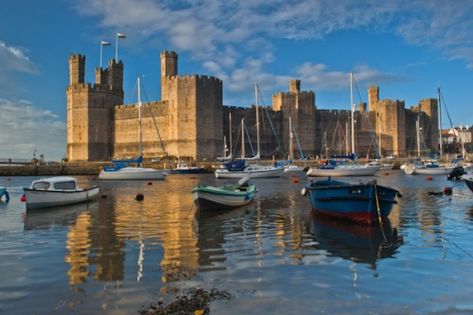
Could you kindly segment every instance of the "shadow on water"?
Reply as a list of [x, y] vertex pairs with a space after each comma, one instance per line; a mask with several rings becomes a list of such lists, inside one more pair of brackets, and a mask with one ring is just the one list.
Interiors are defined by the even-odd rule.
[[403, 243], [403, 239], [398, 234], [397, 229], [392, 227], [389, 219], [384, 222], [382, 228], [379, 224], [373, 225], [358, 225], [343, 221], [330, 219], [319, 215], [313, 214], [309, 230], [319, 244], [319, 248], [328, 251], [331, 255], [356, 262], [365, 263], [369, 264], [371, 268], [376, 269], [377, 260], [393, 257], [397, 250]]

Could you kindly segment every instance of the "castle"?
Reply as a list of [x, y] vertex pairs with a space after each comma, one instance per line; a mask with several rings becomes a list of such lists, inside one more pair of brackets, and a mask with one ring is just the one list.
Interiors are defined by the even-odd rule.
[[[224, 137], [231, 131], [236, 141], [241, 118], [245, 118], [249, 138], [255, 143], [256, 136], [255, 106], [247, 108], [223, 105], [222, 81], [216, 77], [196, 75], [178, 76], [178, 55], [174, 52], [165, 51], [160, 54], [161, 68], [161, 100], [141, 104], [143, 158], [148, 158], [168, 155], [203, 160], [212, 160], [223, 155]], [[139, 134], [138, 124], [139, 108], [137, 104], [124, 105], [123, 78], [123, 61], [110, 60], [107, 69], [95, 68], [95, 84], [85, 83], [85, 56], [76, 54], [69, 57], [70, 83], [66, 90], [67, 98], [67, 158], [71, 161], [97, 161], [138, 156]], [[272, 98], [272, 106], [262, 106], [260, 116], [262, 157], [285, 157], [289, 149], [289, 116], [291, 120], [297, 144], [293, 146], [295, 158], [303, 155], [315, 157], [351, 152], [349, 129], [351, 110], [333, 110], [317, 109], [314, 91], [300, 91], [300, 80], [291, 80], [289, 84], [289, 91], [276, 93]], [[402, 157], [416, 153], [416, 119], [421, 123], [423, 150], [437, 151], [439, 138], [438, 127], [438, 105], [436, 99], [422, 99], [417, 106], [406, 109], [403, 101], [379, 98], [379, 87], [370, 87], [368, 91], [368, 104], [360, 103], [355, 113], [355, 150], [359, 156], [393, 155]], [[246, 152], [251, 152], [251, 144], [247, 142]], [[239, 151], [234, 147], [234, 155]]]

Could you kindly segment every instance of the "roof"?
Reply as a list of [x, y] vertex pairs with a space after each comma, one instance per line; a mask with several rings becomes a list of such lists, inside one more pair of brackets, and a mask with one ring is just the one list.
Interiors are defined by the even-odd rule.
[[58, 176], [56, 177], [44, 178], [37, 180], [33, 181], [33, 183], [38, 182], [44, 182], [55, 183], [60, 182], [73, 181], [77, 182], [77, 180], [75, 178], [66, 176]]

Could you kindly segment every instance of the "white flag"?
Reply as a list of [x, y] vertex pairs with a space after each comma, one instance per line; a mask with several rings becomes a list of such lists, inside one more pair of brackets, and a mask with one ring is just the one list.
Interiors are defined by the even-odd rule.
[[119, 38], [126, 38], [126, 36], [122, 33], [119, 32], [115, 35]]
[[101, 41], [100, 45], [101, 44], [103, 46], [109, 46], [112, 44], [110, 42], [106, 41]]

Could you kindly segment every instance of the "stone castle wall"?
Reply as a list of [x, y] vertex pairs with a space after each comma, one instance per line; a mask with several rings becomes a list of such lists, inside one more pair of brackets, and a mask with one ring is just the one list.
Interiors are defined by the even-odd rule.
[[[234, 157], [240, 155], [241, 136], [239, 131], [241, 119], [244, 118], [255, 154], [257, 149], [255, 107], [248, 108], [223, 106], [223, 82], [215, 77], [195, 75], [178, 76], [178, 58], [176, 52], [162, 52], [161, 57], [161, 84], [162, 100], [143, 104], [141, 110], [143, 142], [142, 151], [145, 158], [167, 155], [204, 160], [212, 160], [223, 155], [223, 139], [232, 129]], [[95, 73], [96, 84], [85, 83], [85, 56], [71, 55], [69, 59], [70, 83], [67, 89], [67, 156], [70, 161], [95, 161], [135, 157], [139, 154], [138, 109], [137, 104], [123, 105], [123, 63], [111, 60], [107, 69], [96, 68]], [[289, 116], [295, 131], [293, 154], [296, 159], [300, 157], [298, 140], [304, 155], [314, 157], [351, 152], [350, 117], [350, 110], [321, 110], [316, 107], [314, 91], [300, 91], [300, 80], [290, 80], [289, 91], [273, 94], [271, 107], [260, 106], [261, 157], [287, 158], [289, 148]], [[423, 148], [438, 150], [438, 105], [436, 99], [423, 99], [414, 108], [406, 109], [403, 101], [379, 100], [379, 87], [370, 87], [368, 91], [368, 104], [360, 104], [355, 114], [355, 151], [359, 157], [377, 156], [379, 144], [383, 156], [391, 154], [402, 156], [416, 152], [415, 121], [419, 118], [421, 123]], [[249, 140], [245, 139], [246, 156], [252, 156]], [[230, 129], [228, 115], [232, 113], [232, 125]]]

